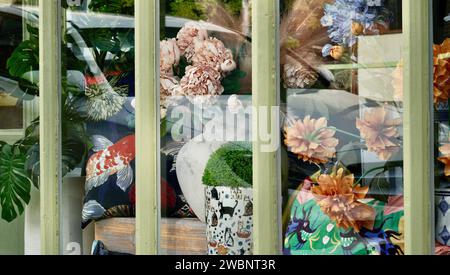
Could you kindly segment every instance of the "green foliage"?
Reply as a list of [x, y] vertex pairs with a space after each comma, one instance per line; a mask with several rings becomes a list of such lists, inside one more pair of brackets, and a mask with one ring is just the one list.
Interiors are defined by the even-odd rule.
[[134, 13], [134, 0], [92, 0], [89, 5], [89, 9], [96, 12], [109, 13], [121, 14], [128, 15], [133, 15]]
[[206, 18], [204, 11], [204, 9], [201, 3], [201, 1], [195, 0], [171, 0], [167, 1], [169, 9], [169, 14], [174, 16], [191, 19], [194, 20], [205, 20]]
[[208, 18], [208, 14], [207, 7], [213, 7], [216, 5], [220, 5], [232, 16], [239, 16], [242, 8], [242, 0], [166, 0], [166, 5], [168, 8], [168, 14], [179, 17], [195, 20], [205, 20]]
[[[61, 160], [61, 164], [62, 176], [64, 176], [76, 168], [86, 159], [88, 151], [88, 138], [83, 123], [77, 123], [73, 122], [68, 119], [62, 119], [62, 137]], [[27, 158], [24, 167], [29, 177], [32, 181], [36, 188], [39, 188], [40, 162], [39, 137], [39, 120], [37, 119], [27, 128], [25, 137], [16, 144], [18, 146], [25, 152]]]
[[205, 169], [203, 177], [203, 184], [207, 186], [218, 186], [239, 187], [250, 188], [252, 185], [252, 151], [251, 144], [247, 142], [232, 142], [234, 143], [229, 143], [223, 146], [214, 153], [210, 158]]
[[0, 204], [2, 208], [2, 218], [8, 222], [12, 221], [24, 212], [25, 205], [29, 203], [30, 199], [31, 185], [31, 181], [25, 170], [26, 155], [20, 150], [18, 146], [13, 146], [3, 143], [1, 147], [0, 156]]
[[235, 16], [239, 16], [242, 8], [242, 0], [221, 0], [222, 3], [225, 8], [231, 15]]
[[223, 93], [224, 95], [228, 95], [235, 94], [241, 92], [241, 88], [242, 86], [240, 80], [246, 77], [246, 73], [244, 71], [236, 70], [235, 70], [224, 78], [222, 81], [222, 86], [224, 87], [224, 91]]
[[7, 68], [10, 75], [17, 78], [21, 78], [26, 73], [39, 68], [39, 43], [38, 32], [37, 28], [27, 25], [27, 30], [31, 35], [30, 39], [22, 42], [14, 51], [11, 56], [7, 61]]

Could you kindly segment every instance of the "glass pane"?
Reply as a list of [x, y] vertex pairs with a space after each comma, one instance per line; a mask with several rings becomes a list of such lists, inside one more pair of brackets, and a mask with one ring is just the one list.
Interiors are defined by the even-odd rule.
[[448, 151], [449, 141], [449, 97], [448, 78], [450, 75], [450, 65], [449, 61], [450, 53], [450, 18], [448, 17], [450, 12], [450, 1], [434, 1], [433, 13], [434, 33], [434, 89], [433, 93], [434, 105], [434, 126], [435, 148], [435, 205], [436, 229], [435, 233], [436, 241], [436, 254], [441, 255], [450, 255], [450, 235], [448, 230], [450, 230], [450, 222], [447, 211], [450, 204], [450, 182], [448, 177], [450, 176], [449, 167], [450, 152]]
[[5, 118], [0, 121], [0, 130], [13, 129], [23, 129], [23, 108], [22, 104], [18, 98], [11, 95], [10, 89], [11, 90], [15, 83], [9, 81], [11, 76], [10, 71], [11, 66], [8, 66], [8, 60], [12, 55], [15, 50], [24, 39], [24, 33], [27, 29], [23, 30], [23, 16], [10, 12], [6, 12], [7, 7], [11, 8], [11, 5], [3, 4], [2, 6], [3, 10], [0, 16], [0, 31], [1, 35], [0, 42], [0, 46], [2, 50], [0, 54], [0, 78], [2, 81], [2, 85], [0, 85], [0, 117]]
[[[93, 254], [134, 253], [134, 244], [124, 245], [104, 236], [115, 236], [120, 239], [128, 240], [134, 237], [135, 195], [135, 136], [134, 71], [134, 8], [133, 1], [125, 0], [94, 0], [90, 1], [67, 1], [70, 5], [65, 8], [66, 21], [62, 51], [62, 126], [62, 167], [63, 171], [62, 196], [62, 233], [64, 253], [71, 254], [74, 247], [80, 247], [83, 243], [83, 234], [89, 235], [94, 223], [97, 222], [96, 241], [80, 248], [85, 253], [90, 253], [91, 245]], [[127, 223], [118, 218], [130, 218]], [[125, 229], [119, 232], [115, 230], [121, 226]], [[89, 5], [76, 5], [86, 3]]]
[[38, 24], [38, 18], [37, 1], [7, 1], [0, 1], [0, 158], [0, 207], [1, 211], [0, 224], [0, 254], [23, 254], [28, 252], [30, 247], [36, 244], [34, 240], [24, 241], [31, 232], [24, 232], [24, 211], [27, 217], [34, 215], [39, 219], [39, 212], [35, 212], [39, 207], [39, 193], [36, 187], [39, 183], [37, 176], [39, 169], [39, 113], [37, 101], [39, 94], [37, 85], [39, 73]]
[[280, 65], [283, 124], [283, 153], [282, 168], [284, 254], [395, 255], [404, 253], [404, 235], [402, 125], [402, 13], [402, 2], [395, 0], [368, 1], [336, 0], [281, 0], [280, 44]]
[[236, 255], [252, 253], [252, 155], [249, 131], [251, 124], [248, 108], [251, 104], [251, 45], [250, 0], [216, 1], [167, 1], [160, 1], [161, 7], [160, 78], [161, 136], [161, 231], [160, 240], [162, 254], [187, 254]]

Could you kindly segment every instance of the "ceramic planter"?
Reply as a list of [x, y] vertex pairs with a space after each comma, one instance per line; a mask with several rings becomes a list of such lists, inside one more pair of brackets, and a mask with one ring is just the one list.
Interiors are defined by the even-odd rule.
[[210, 187], [206, 187], [206, 205], [205, 203], [206, 212], [208, 251], [208, 255], [253, 255], [253, 244], [252, 238], [253, 228], [253, 197], [251, 188]]
[[441, 244], [446, 246], [450, 246], [450, 190], [441, 190], [436, 192], [436, 240]]

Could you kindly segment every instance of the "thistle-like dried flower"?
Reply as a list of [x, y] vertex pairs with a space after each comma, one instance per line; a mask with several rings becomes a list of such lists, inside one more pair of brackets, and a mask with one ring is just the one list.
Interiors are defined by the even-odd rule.
[[291, 152], [298, 155], [298, 158], [306, 162], [320, 164], [324, 164], [330, 161], [330, 159], [334, 157], [336, 152], [336, 148], [340, 141], [334, 137], [336, 131], [327, 126], [328, 122], [325, 118], [313, 119], [309, 116], [308, 116], [302, 120], [298, 120], [292, 123], [291, 127], [285, 127], [285, 144]]
[[105, 82], [101, 83], [87, 85], [86, 89], [85, 94], [87, 98], [87, 119], [94, 121], [99, 121], [106, 120], [111, 117], [115, 115], [121, 111], [126, 101], [128, 93], [128, 88], [125, 86], [115, 86], [118, 80], [112, 80], [109, 84]]
[[164, 40], [160, 42], [160, 73], [163, 75], [173, 76], [173, 66], [177, 65], [179, 64], [180, 56], [180, 51], [177, 45], [177, 43], [175, 39], [167, 39], [169, 40]]
[[215, 38], [211, 38], [201, 41], [195, 41], [195, 52], [191, 60], [194, 66], [208, 66], [212, 68], [225, 74], [230, 72], [236, 69], [236, 64], [233, 58], [232, 52], [226, 48], [222, 41]]
[[361, 136], [365, 141], [369, 151], [377, 154], [380, 160], [387, 161], [396, 153], [400, 150], [399, 136], [400, 136], [398, 127], [401, 126], [402, 122], [401, 118], [394, 118], [393, 113], [384, 106], [370, 109], [365, 112], [363, 119], [357, 119], [356, 126], [359, 129]]
[[177, 44], [180, 51], [181, 55], [186, 55], [188, 59], [192, 58], [194, 51], [194, 41], [202, 41], [208, 39], [208, 34], [206, 30], [199, 24], [195, 22], [189, 22], [177, 33]]
[[323, 174], [318, 177], [316, 185], [312, 187], [312, 193], [323, 213], [327, 215], [332, 221], [336, 222], [337, 226], [346, 230], [351, 229], [358, 233], [363, 227], [370, 230], [373, 229], [376, 213], [372, 207], [365, 204], [359, 201], [365, 198], [369, 190], [368, 187], [355, 186], [353, 173], [345, 175], [344, 168], [334, 168], [332, 174]]
[[434, 51], [434, 104], [447, 103], [449, 99], [450, 89], [450, 57], [442, 56], [446, 54], [450, 54], [450, 38], [448, 38], [440, 45], [434, 45], [433, 49]]
[[445, 176], [449, 177], [450, 175], [450, 143], [447, 143], [445, 144], [439, 148], [439, 150], [442, 155], [442, 157], [439, 157], [438, 160], [444, 164], [445, 164]]
[[299, 62], [292, 60], [294, 62], [290, 62], [283, 65], [283, 79], [285, 88], [298, 89], [309, 88], [315, 84], [318, 79], [318, 73], [310, 68], [308, 68]]
[[221, 78], [221, 74], [216, 70], [209, 66], [202, 65], [198, 66], [187, 66], [185, 76], [181, 79], [179, 88], [182, 94], [188, 98], [192, 104], [206, 105], [210, 105], [215, 101], [217, 97], [223, 93], [224, 89], [220, 82]]

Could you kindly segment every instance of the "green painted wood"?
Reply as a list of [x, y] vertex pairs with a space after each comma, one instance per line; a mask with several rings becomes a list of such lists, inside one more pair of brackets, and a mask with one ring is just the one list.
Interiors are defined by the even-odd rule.
[[252, 2], [252, 76], [253, 82], [252, 86], [253, 104], [253, 134], [254, 138], [253, 147], [253, 182], [254, 204], [254, 232], [253, 236], [254, 246], [254, 253], [258, 255], [280, 254], [279, 230], [278, 181], [278, 150], [266, 150], [267, 143], [260, 139], [259, 129], [273, 129], [275, 134], [274, 139], [279, 139], [279, 129], [274, 129], [271, 121], [278, 121], [278, 112], [272, 113], [267, 117], [257, 115], [261, 109], [278, 105], [277, 82], [277, 27], [277, 1], [269, 0], [258, 0]]
[[158, 82], [159, 68], [157, 65], [159, 50], [158, 43], [158, 1], [136, 0], [135, 2], [136, 30], [136, 135], [136, 199], [137, 203], [136, 208], [136, 254], [141, 255], [153, 255], [158, 253], [158, 201], [159, 167], [158, 163], [159, 159], [159, 98], [157, 82]]
[[60, 85], [61, 81], [60, 42], [61, 33], [60, 28], [60, 0], [46, 0], [39, 3], [40, 63], [40, 178], [41, 240], [41, 253], [45, 255], [55, 255], [60, 254], [60, 222], [59, 207], [60, 183], [61, 175], [59, 163], [60, 153]]
[[431, 158], [432, 154], [431, 121], [432, 108], [431, 97], [431, 53], [431, 49], [430, 2], [426, 0], [403, 0], [404, 60], [404, 149], [405, 225], [405, 244], [406, 254], [412, 255], [423, 254], [432, 254], [433, 241], [432, 230], [434, 223], [432, 219], [432, 201], [431, 197], [433, 171]]

